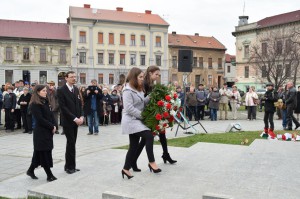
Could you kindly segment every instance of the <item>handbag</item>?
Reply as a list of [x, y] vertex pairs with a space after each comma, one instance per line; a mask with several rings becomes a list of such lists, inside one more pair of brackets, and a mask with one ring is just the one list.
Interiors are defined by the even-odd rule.
[[112, 106], [111, 105], [107, 105], [106, 107], [107, 111], [112, 111]]

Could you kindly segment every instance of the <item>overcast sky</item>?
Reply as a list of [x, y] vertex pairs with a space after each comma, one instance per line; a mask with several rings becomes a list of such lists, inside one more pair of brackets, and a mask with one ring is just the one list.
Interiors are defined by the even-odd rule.
[[242, 15], [245, 1], [245, 15], [249, 15], [249, 23], [254, 22], [269, 16], [271, 16], [300, 9], [300, 0], [209, 0], [123, 0], [1, 0], [0, 7], [0, 19], [8, 19], [34, 21], [57, 22], [65, 23], [68, 16], [69, 6], [83, 6], [84, 3], [91, 4], [91, 8], [110, 9], [114, 9], [117, 7], [123, 7], [124, 11], [143, 12], [146, 10], [152, 10], [152, 13], [158, 14], [166, 20], [170, 25], [169, 32], [175, 31], [179, 34], [191, 34], [198, 33], [203, 36], [213, 36], [226, 46], [228, 54], [235, 54], [235, 39], [231, 34], [238, 22], [238, 16]]

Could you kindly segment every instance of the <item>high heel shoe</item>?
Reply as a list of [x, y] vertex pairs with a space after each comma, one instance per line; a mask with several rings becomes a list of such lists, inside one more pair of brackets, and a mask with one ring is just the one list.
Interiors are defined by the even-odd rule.
[[148, 166], [150, 170], [151, 173], [153, 170], [154, 173], [158, 173], [162, 171], [160, 168], [156, 169], [156, 170], [152, 168], [150, 164], [148, 164]]
[[122, 176], [124, 180], [124, 175], [126, 175], [128, 179], [130, 179], [134, 177], [135, 176], [131, 176], [127, 174], [124, 170], [121, 171], [122, 175]]
[[172, 160], [172, 159], [169, 154], [170, 153], [166, 153], [165, 155], [165, 152], [162, 156], [162, 158], [165, 164], [168, 162], [171, 164], [173, 164], [177, 162], [176, 160]]
[[37, 179], [39, 178], [35, 176], [34, 172], [28, 170], [28, 171], [25, 173], [33, 179]]
[[131, 166], [133, 170], [133, 171], [137, 172], [141, 172], [141, 169], [138, 168], [136, 163]]

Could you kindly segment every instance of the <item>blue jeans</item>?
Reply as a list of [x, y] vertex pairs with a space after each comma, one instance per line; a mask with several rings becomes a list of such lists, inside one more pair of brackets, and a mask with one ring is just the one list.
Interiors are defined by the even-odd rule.
[[209, 110], [211, 110], [210, 115], [211, 113], [211, 121], [217, 121], [217, 109], [210, 108], [212, 109]]
[[287, 126], [286, 115], [287, 117], [287, 110], [285, 109], [283, 110], [282, 111], [282, 124], [283, 128], [286, 128]]
[[99, 132], [98, 127], [99, 129], [98, 125], [99, 127], [99, 120], [97, 111], [92, 110], [90, 114], [87, 117], [88, 121], [89, 131], [91, 133], [93, 133], [93, 126], [96, 134], [97, 133]]

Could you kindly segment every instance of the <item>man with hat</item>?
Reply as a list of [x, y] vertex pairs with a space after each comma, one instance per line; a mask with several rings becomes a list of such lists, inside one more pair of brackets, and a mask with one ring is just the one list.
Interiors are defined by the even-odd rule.
[[[278, 95], [277, 93], [274, 89], [274, 87], [273, 83], [267, 83], [266, 88], [267, 86], [267, 90], [263, 98], [261, 99], [265, 101], [265, 107], [264, 122], [265, 126], [264, 129], [264, 133], [263, 137], [268, 137], [270, 136], [273, 140], [276, 136], [274, 132], [274, 124], [273, 119], [275, 111], [276, 113], [276, 108], [274, 104], [275, 101], [276, 103], [278, 99]], [[270, 122], [270, 127], [269, 125]]]
[[58, 127], [58, 118], [59, 106], [58, 102], [57, 93], [55, 86], [55, 82], [53, 81], [49, 81], [51, 82], [47, 82], [47, 97], [49, 101], [50, 108], [54, 116], [56, 124], [56, 129], [55, 134], [59, 134]]
[[300, 124], [294, 116], [293, 114], [295, 109], [296, 109], [297, 105], [297, 93], [296, 89], [291, 81], [286, 84], [288, 90], [285, 103], [286, 104], [287, 114], [286, 119], [287, 117], [287, 125], [288, 129], [286, 130], [292, 130], [292, 123], [294, 122], [295, 126], [296, 124], [295, 131], [299, 126], [300, 128]]

